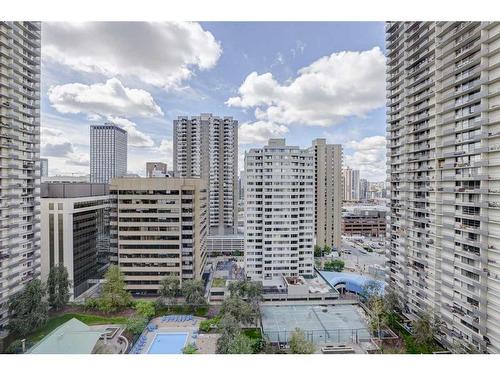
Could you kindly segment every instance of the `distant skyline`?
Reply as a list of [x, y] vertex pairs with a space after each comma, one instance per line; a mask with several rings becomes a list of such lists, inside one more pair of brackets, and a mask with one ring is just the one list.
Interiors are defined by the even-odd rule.
[[150, 23], [105, 22], [101, 23], [44, 23], [42, 29], [42, 143], [41, 156], [49, 159], [50, 174], [89, 173], [89, 125], [111, 121], [127, 130], [129, 147], [128, 172], [145, 175], [146, 161], [163, 161], [172, 166], [172, 121], [180, 115], [196, 115], [206, 111], [221, 116], [233, 116], [240, 124], [239, 139], [240, 171], [245, 150], [264, 145], [269, 137], [286, 137], [287, 144], [309, 147], [314, 138], [322, 137], [331, 143], [342, 143], [344, 147], [344, 165], [361, 171], [361, 177], [373, 181], [385, 180], [385, 81], [384, 22], [252, 22]]

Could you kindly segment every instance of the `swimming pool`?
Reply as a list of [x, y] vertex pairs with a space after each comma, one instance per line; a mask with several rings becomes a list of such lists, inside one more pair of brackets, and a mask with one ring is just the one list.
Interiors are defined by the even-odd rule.
[[182, 354], [182, 350], [186, 344], [188, 333], [183, 332], [179, 333], [157, 333], [148, 351], [148, 354]]

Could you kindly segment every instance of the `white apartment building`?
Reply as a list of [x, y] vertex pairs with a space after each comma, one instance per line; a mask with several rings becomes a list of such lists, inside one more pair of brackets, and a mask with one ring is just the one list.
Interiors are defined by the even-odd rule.
[[315, 177], [314, 152], [310, 149], [305, 150], [295, 146], [287, 146], [284, 139], [270, 139], [266, 147], [252, 149], [245, 153], [245, 267], [248, 278], [265, 282], [285, 276], [313, 275], [314, 259], [313, 250], [315, 229], [314, 216], [315, 188], [314, 181]]
[[42, 183], [41, 188], [41, 272], [42, 280], [46, 282], [51, 268], [55, 265], [62, 264], [67, 268], [70, 285], [70, 300], [77, 298], [96, 285], [98, 280], [102, 278], [109, 264], [110, 255], [109, 250], [109, 219], [110, 201], [108, 184], [76, 183]]
[[387, 280], [404, 301], [404, 311], [411, 319], [425, 313], [435, 313], [444, 323], [438, 340], [451, 349], [461, 345], [472, 345], [481, 351], [500, 353], [500, 24], [495, 22], [390, 22], [386, 24], [387, 66], [388, 170], [391, 208], [388, 235], [390, 239]]
[[315, 139], [312, 144], [311, 150], [314, 154], [315, 180], [315, 244], [321, 246], [327, 245], [340, 250], [341, 244], [342, 207], [343, 195], [342, 170], [342, 157], [343, 159], [342, 145], [338, 144], [327, 144], [325, 139]]
[[40, 36], [40, 22], [0, 22], [0, 337], [4, 335], [8, 317], [8, 299], [22, 289], [26, 283], [40, 275], [40, 203], [39, 199], [40, 189]]
[[200, 177], [208, 180], [209, 196], [209, 221], [210, 233], [219, 235], [236, 233], [237, 227], [238, 173], [238, 122], [231, 117], [218, 117], [211, 114], [201, 114], [200, 116], [186, 117], [180, 117], [173, 122], [174, 171], [175, 177], [185, 177], [189, 178]]
[[111, 252], [118, 254], [117, 263], [124, 275], [127, 290], [138, 296], [157, 295], [161, 280], [167, 277], [178, 277], [181, 283], [187, 279], [201, 279], [206, 264], [206, 240], [208, 228], [207, 208], [207, 188], [205, 179], [195, 178], [143, 178], [124, 177], [112, 179], [110, 187], [112, 201], [111, 222]]
[[90, 183], [109, 183], [112, 178], [127, 175], [127, 132], [118, 126], [111, 123], [106, 123], [103, 125], [92, 125], [90, 128]]

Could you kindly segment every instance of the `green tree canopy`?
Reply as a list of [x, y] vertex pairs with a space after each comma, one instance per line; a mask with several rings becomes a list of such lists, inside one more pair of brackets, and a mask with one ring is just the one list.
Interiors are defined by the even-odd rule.
[[237, 320], [231, 314], [223, 315], [219, 324], [220, 336], [217, 341], [217, 353], [221, 354], [225, 354], [229, 352], [232, 341], [241, 333], [240, 325]]
[[68, 273], [65, 266], [62, 264], [57, 264], [51, 268], [49, 274], [47, 282], [48, 301], [50, 305], [57, 310], [59, 310], [67, 304], [69, 300], [69, 288], [70, 284], [68, 278]]
[[160, 285], [159, 294], [162, 299], [165, 300], [168, 305], [174, 305], [176, 297], [178, 297], [181, 291], [180, 288], [180, 282], [179, 278], [175, 277], [167, 277], [161, 280]]
[[325, 271], [329, 271], [342, 272], [342, 269], [343, 271], [345, 265], [344, 261], [343, 261], [339, 259], [335, 259], [333, 260], [327, 261], [324, 263], [324, 267], [323, 267]]
[[254, 351], [253, 346], [253, 340], [248, 337], [240, 332], [231, 340], [228, 347], [226, 354], [253, 354]]
[[239, 295], [233, 295], [224, 300], [221, 307], [220, 313], [224, 316], [229, 315], [233, 317], [239, 324], [249, 324], [254, 323], [257, 315], [257, 312], [251, 304], [243, 300]]
[[312, 354], [317, 350], [314, 344], [306, 339], [304, 332], [300, 328], [296, 328], [292, 334], [289, 341], [290, 349], [293, 354]]
[[149, 319], [150, 318], [155, 315], [155, 306], [153, 301], [148, 301], [143, 300], [139, 301], [135, 301], [135, 308], [137, 312], [139, 315]]
[[204, 296], [204, 286], [202, 281], [196, 280], [185, 280], [182, 285], [182, 294], [185, 298], [186, 304], [194, 308], [199, 306], [203, 306], [206, 302]]
[[135, 335], [141, 334], [147, 325], [148, 319], [143, 316], [139, 315], [134, 315], [129, 318], [128, 319], [126, 325], [126, 330]]
[[322, 257], [323, 255], [323, 248], [321, 246], [317, 245], [315, 245], [314, 248], [314, 257]]
[[9, 321], [8, 328], [11, 333], [21, 336], [25, 336], [44, 325], [47, 321], [48, 315], [48, 304], [45, 300], [45, 296], [46, 292], [45, 287], [40, 280], [36, 279], [26, 284], [23, 290], [11, 297], [9, 304]]
[[434, 344], [434, 338], [437, 333], [439, 329], [440, 322], [437, 318], [433, 318], [428, 314], [424, 314], [413, 323], [413, 336], [417, 344], [428, 347], [432, 347]]
[[124, 309], [129, 306], [131, 300], [131, 296], [129, 292], [125, 290], [125, 283], [121, 272], [118, 266], [114, 265], [111, 265], [105, 275], [105, 282], [102, 288], [101, 296], [99, 297], [98, 302], [99, 309], [107, 313], [119, 311]]

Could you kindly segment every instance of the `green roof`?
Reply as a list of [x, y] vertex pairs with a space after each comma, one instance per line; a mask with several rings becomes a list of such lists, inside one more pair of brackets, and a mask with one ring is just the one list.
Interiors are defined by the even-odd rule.
[[31, 348], [28, 352], [30, 354], [89, 354], [91, 353], [100, 337], [104, 332], [93, 330], [88, 326], [75, 318], [72, 319], [58, 327]]

